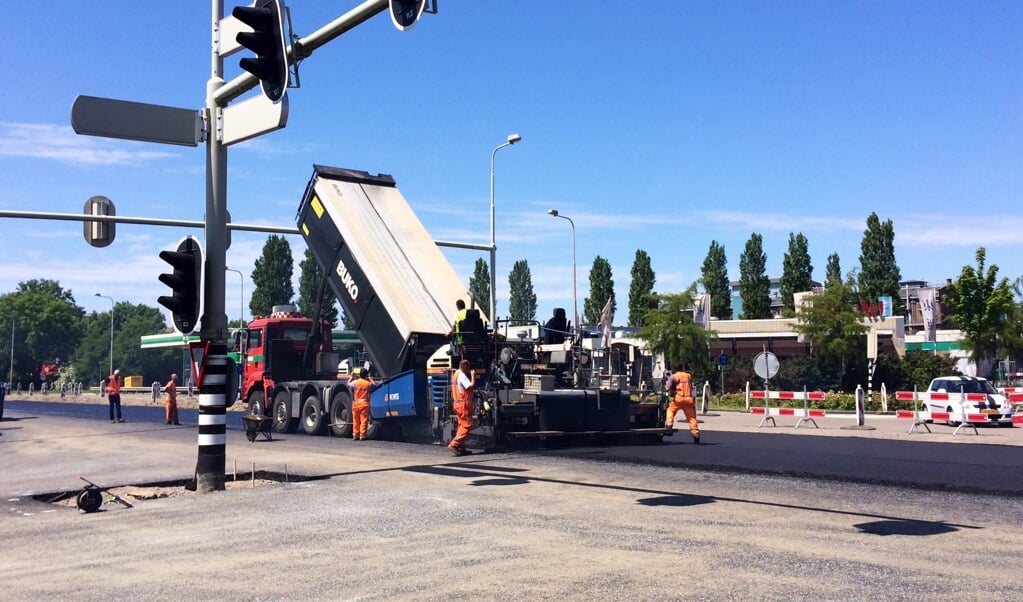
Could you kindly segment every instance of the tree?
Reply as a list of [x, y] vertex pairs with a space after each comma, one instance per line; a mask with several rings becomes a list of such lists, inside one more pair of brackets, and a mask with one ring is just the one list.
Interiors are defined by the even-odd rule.
[[692, 284], [684, 293], [677, 294], [655, 295], [657, 307], [645, 314], [643, 326], [637, 336], [647, 342], [649, 351], [655, 354], [663, 354], [667, 368], [673, 368], [678, 362], [688, 362], [692, 370], [694, 382], [707, 379], [713, 369], [708, 353], [708, 344], [714, 337], [713, 333], [697, 325], [692, 319], [691, 312], [697, 284]]
[[515, 262], [509, 277], [509, 288], [510, 292], [509, 307], [509, 318], [513, 323], [519, 322], [536, 320], [537, 300], [531, 280], [531, 276], [527, 260], [520, 260]]
[[832, 253], [827, 259], [825, 286], [830, 286], [835, 283], [841, 284], [843, 281], [843, 277], [841, 271], [839, 256], [837, 253]]
[[[584, 319], [587, 324], [593, 326], [599, 323], [602, 311], [609, 298], [613, 298], [614, 294], [614, 285], [611, 267], [607, 260], [597, 255], [591, 268], [590, 275], [590, 295], [585, 299], [583, 313]], [[614, 313], [617, 302], [612, 299], [612, 313]]]
[[707, 255], [703, 263], [702, 272], [702, 282], [704, 290], [711, 295], [711, 315], [723, 320], [729, 320], [733, 318], [733, 310], [731, 302], [731, 287], [728, 276], [727, 267], [727, 260], [724, 246], [715, 241], [711, 242]]
[[[304, 258], [300, 263], [299, 297], [298, 302], [299, 311], [304, 315], [310, 317], [314, 316], [319, 300], [320, 291], [323, 281], [323, 273], [320, 269], [310, 249], [306, 248]], [[332, 328], [336, 328], [338, 324], [338, 315], [337, 298], [332, 289], [329, 285], [324, 288], [323, 301], [321, 312], [321, 319], [329, 321]]]
[[953, 311], [952, 322], [963, 334], [962, 342], [979, 369], [987, 360], [1000, 357], [1002, 340], [1012, 326], [1007, 318], [1014, 315], [1015, 307], [1013, 293], [1007, 278], [998, 279], [998, 266], [992, 265], [985, 270], [986, 251], [983, 246], [976, 250], [976, 267], [964, 266], [958, 279], [951, 285], [946, 287], [943, 300]]
[[863, 338], [867, 330], [853, 304], [851, 283], [838, 282], [825, 288], [822, 294], [814, 296], [811, 304], [803, 307], [797, 314], [797, 322], [792, 328], [804, 336], [812, 345], [812, 353], [821, 356], [821, 372], [831, 376], [834, 386], [840, 386], [848, 365], [859, 355], [865, 355], [861, 345], [865, 345]]
[[794, 315], [794, 300], [793, 295], [798, 292], [809, 291], [812, 286], [812, 274], [813, 268], [808, 251], [808, 245], [806, 237], [801, 233], [794, 235], [790, 231], [788, 250], [784, 255], [783, 264], [783, 273], [780, 280], [780, 292], [784, 315], [790, 317]]
[[893, 299], [893, 315], [899, 315], [904, 312], [902, 300], [899, 295], [900, 271], [896, 263], [894, 252], [894, 229], [891, 219], [881, 223], [876, 213], [871, 213], [867, 220], [867, 226], [861, 244], [860, 267], [858, 282], [861, 299], [870, 302], [875, 302], [879, 296], [889, 296]]
[[[113, 368], [121, 370], [122, 375], [141, 375], [146, 383], [155, 379], [165, 381], [171, 373], [181, 371], [180, 351], [172, 349], [141, 349], [139, 343], [141, 336], [166, 331], [165, 317], [162, 311], [150, 306], [119, 302], [113, 307], [114, 325], [114, 347]], [[63, 367], [61, 380], [96, 384], [108, 375], [110, 367], [110, 312], [86, 314], [81, 321], [84, 335], [73, 354], [73, 378], [65, 379]]]
[[742, 314], [739, 319], [762, 319], [771, 317], [770, 306], [770, 281], [766, 273], [766, 256], [762, 249], [762, 237], [757, 233], [753, 233], [747, 242], [740, 258], [740, 295], [742, 306]]
[[655, 275], [652, 269], [649, 255], [645, 251], [637, 249], [631, 272], [631, 279], [628, 303], [629, 312], [628, 319], [628, 326], [639, 327], [643, 325], [643, 315], [648, 311], [656, 307], [656, 300], [653, 296], [653, 289], [656, 279]]
[[[0, 296], [0, 323], [4, 330], [11, 330], [14, 343], [13, 383], [22, 383], [26, 388], [29, 382], [39, 383], [39, 372], [44, 362], [68, 366], [82, 335], [82, 319], [85, 310], [77, 305], [71, 292], [62, 288], [57, 281], [42, 279], [20, 283], [16, 292]], [[6, 368], [3, 372], [9, 372], [11, 364], [11, 352], [9, 348], [0, 350], [0, 365]], [[108, 342], [110, 331], [108, 322], [104, 332]]]
[[265, 316], [271, 313], [274, 305], [289, 304], [294, 296], [294, 290], [292, 284], [293, 266], [294, 264], [290, 246], [284, 236], [271, 234], [264, 245], [261, 257], [256, 259], [252, 277], [254, 289], [250, 302], [250, 310], [253, 316]]
[[[469, 282], [469, 291], [477, 307], [489, 318], [493, 321], [494, 317], [491, 313], [490, 302], [490, 273], [488, 264], [483, 258], [478, 258], [475, 263], [474, 273]], [[466, 299], [468, 308], [472, 306]]]

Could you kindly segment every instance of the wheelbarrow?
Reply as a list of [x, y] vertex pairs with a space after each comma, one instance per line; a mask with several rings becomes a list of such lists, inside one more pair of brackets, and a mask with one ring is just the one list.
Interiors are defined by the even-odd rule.
[[249, 442], [254, 442], [258, 435], [262, 434], [268, 442], [272, 440], [273, 417], [260, 416], [249, 414], [244, 414], [242, 418], [245, 428], [246, 436]]

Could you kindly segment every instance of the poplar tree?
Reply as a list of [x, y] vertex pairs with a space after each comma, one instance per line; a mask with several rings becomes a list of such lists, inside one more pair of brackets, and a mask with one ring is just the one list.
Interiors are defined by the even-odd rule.
[[784, 313], [788, 316], [794, 315], [794, 302], [793, 295], [798, 292], [809, 291], [812, 285], [812, 274], [813, 268], [808, 251], [808, 245], [806, 237], [801, 233], [795, 235], [790, 232], [789, 236], [788, 251], [784, 254], [783, 265], [783, 271], [780, 281], [780, 293]]
[[723, 320], [729, 320], [733, 318], [733, 310], [731, 300], [731, 287], [728, 276], [727, 267], [727, 260], [724, 247], [715, 240], [711, 243], [702, 268], [702, 284], [705, 291], [711, 295], [711, 315]]
[[537, 299], [532, 284], [530, 271], [527, 260], [520, 260], [515, 262], [509, 276], [509, 288], [510, 292], [509, 305], [509, 318], [513, 323], [531, 321], [536, 319]]
[[753, 233], [747, 242], [740, 258], [740, 296], [742, 304], [742, 314], [739, 319], [763, 319], [771, 317], [770, 308], [770, 281], [766, 273], [766, 255], [763, 251], [761, 234]]
[[628, 327], [639, 327], [643, 325], [643, 315], [648, 311], [657, 307], [656, 299], [653, 295], [653, 289], [656, 278], [651, 266], [650, 257], [645, 251], [637, 249], [631, 272], [632, 279], [630, 285], [628, 304], [629, 311], [628, 320]]
[[290, 246], [283, 235], [270, 234], [264, 245], [261, 256], [256, 259], [252, 275], [254, 290], [250, 299], [250, 310], [253, 316], [265, 316], [270, 314], [274, 305], [290, 304], [294, 296], [292, 281], [294, 263]]
[[867, 227], [861, 242], [860, 271], [858, 277], [858, 287], [862, 299], [874, 304], [879, 296], [891, 296], [893, 303], [893, 315], [899, 315], [904, 312], [902, 300], [899, 295], [901, 275], [895, 259], [894, 248], [894, 228], [890, 219], [882, 223], [875, 212], [867, 218]]
[[[608, 299], [613, 297], [614, 287], [611, 266], [607, 260], [597, 255], [591, 268], [590, 275], [590, 295], [584, 300], [583, 316], [586, 324], [593, 326], [599, 323], [602, 310]], [[612, 300], [612, 312], [616, 306], [616, 300]]]
[[[323, 280], [323, 273], [320, 269], [310, 249], [306, 248], [303, 259], [300, 263], [299, 296], [298, 303], [299, 311], [304, 315], [311, 318], [313, 317], [319, 301], [319, 295]], [[337, 327], [339, 313], [337, 305], [337, 298], [329, 284], [325, 287], [320, 319], [329, 321], [332, 328]]]
[[[492, 322], [495, 318], [491, 312], [490, 303], [490, 275], [488, 263], [482, 258], [478, 258], [475, 263], [474, 272], [469, 282], [469, 291], [476, 305]], [[466, 306], [471, 308], [472, 304], [467, 298]], [[455, 311], [452, 307], [451, 311]]]
[[837, 253], [833, 253], [827, 257], [825, 288], [837, 283], [839, 284], [843, 282], [839, 256]]

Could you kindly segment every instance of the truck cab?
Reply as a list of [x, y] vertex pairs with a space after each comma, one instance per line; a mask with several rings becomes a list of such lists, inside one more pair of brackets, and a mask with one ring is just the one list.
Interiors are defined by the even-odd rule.
[[[301, 315], [293, 305], [274, 306], [271, 315], [256, 318], [249, 323], [248, 327], [237, 332], [234, 341], [234, 350], [238, 357], [238, 363], [241, 367], [241, 398], [247, 405], [249, 414], [266, 415], [267, 391], [274, 387], [274, 382], [296, 378], [301, 370], [301, 359], [305, 352], [312, 326], [312, 320]], [[331, 352], [332, 346], [329, 323], [324, 322], [320, 351]]]

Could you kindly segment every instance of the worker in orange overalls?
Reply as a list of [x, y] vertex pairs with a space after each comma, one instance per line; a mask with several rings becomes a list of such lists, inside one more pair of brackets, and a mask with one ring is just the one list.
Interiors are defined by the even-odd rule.
[[352, 410], [352, 434], [353, 440], [360, 441], [365, 440], [368, 426], [370, 409], [370, 395], [371, 389], [374, 384], [368, 374], [368, 370], [355, 369], [356, 380], [352, 384], [353, 397]]
[[459, 369], [455, 371], [452, 377], [453, 410], [457, 418], [457, 427], [456, 434], [451, 440], [448, 446], [454, 456], [471, 455], [470, 451], [465, 448], [465, 443], [473, 422], [473, 404], [472, 395], [474, 388], [474, 383], [469, 361], [463, 359], [459, 365]]
[[673, 398], [667, 409], [666, 428], [673, 429], [675, 416], [680, 408], [685, 414], [694, 443], [700, 444], [700, 435], [698, 423], [696, 416], [695, 403], [693, 395], [692, 378], [685, 363], [679, 363], [667, 383], [667, 390], [669, 394], [673, 394]]
[[163, 388], [163, 392], [166, 393], [165, 404], [165, 408], [166, 424], [180, 425], [176, 399], [176, 384], [177, 374], [171, 374], [169, 381]]

